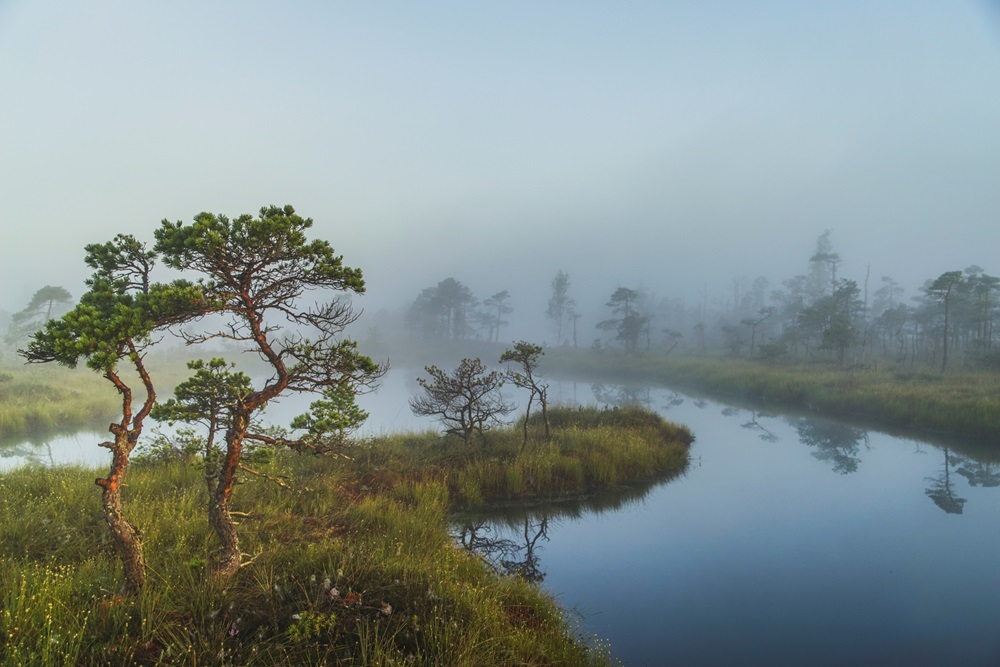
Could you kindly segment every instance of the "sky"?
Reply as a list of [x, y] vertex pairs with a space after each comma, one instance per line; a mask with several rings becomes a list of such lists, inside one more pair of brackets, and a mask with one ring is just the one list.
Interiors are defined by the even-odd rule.
[[925, 279], [974, 264], [1000, 275], [1000, 2], [981, 0], [722, 1], [670, 1], [344, 2], [0, 0], [0, 310], [18, 311], [43, 284], [61, 284], [78, 297], [87, 274], [82, 246], [126, 232], [148, 241], [162, 219], [189, 221], [202, 210], [232, 216], [291, 203], [369, 283], [363, 308], [405, 308], [421, 290], [451, 275], [483, 297], [508, 288], [517, 313], [542, 315], [554, 273], [565, 269], [580, 309], [599, 308], [617, 286], [641, 287], [663, 297], [726, 296], [735, 277], [765, 275], [773, 286], [806, 270], [818, 236], [828, 228], [845, 278], [892, 276], [913, 295]]

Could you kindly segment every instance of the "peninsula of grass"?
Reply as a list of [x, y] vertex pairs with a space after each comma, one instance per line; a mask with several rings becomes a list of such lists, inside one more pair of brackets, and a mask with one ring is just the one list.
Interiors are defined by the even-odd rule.
[[950, 371], [946, 374], [887, 368], [848, 370], [817, 364], [769, 364], [762, 362], [724, 358], [669, 358], [627, 355], [608, 351], [598, 354], [561, 351], [546, 359], [546, 369], [550, 372], [585, 378], [589, 381], [637, 381], [673, 388], [694, 390], [725, 398], [745, 399], [844, 418], [911, 434], [938, 434], [995, 440], [1000, 431], [1000, 373]]
[[519, 427], [488, 432], [489, 442], [471, 447], [433, 433], [387, 436], [354, 449], [351, 459], [330, 459], [280, 452], [259, 470], [285, 482], [285, 488], [260, 477], [248, 477], [235, 494], [234, 509], [247, 514], [240, 524], [242, 547], [252, 559], [224, 586], [213, 580], [205, 567], [216, 544], [205, 519], [206, 491], [199, 464], [174, 461], [133, 466], [127, 478], [126, 511], [143, 531], [150, 568], [149, 583], [135, 599], [112, 600], [121, 573], [103, 522], [94, 471], [78, 468], [33, 468], [0, 475], [0, 665], [612, 665], [607, 646], [582, 637], [551, 597], [518, 577], [499, 575], [476, 556], [457, 547], [449, 531], [449, 515], [453, 510], [505, 500], [578, 498], [607, 489], [677, 475], [686, 467], [690, 433], [642, 410], [553, 409], [552, 439], [544, 442], [535, 423], [526, 446]]

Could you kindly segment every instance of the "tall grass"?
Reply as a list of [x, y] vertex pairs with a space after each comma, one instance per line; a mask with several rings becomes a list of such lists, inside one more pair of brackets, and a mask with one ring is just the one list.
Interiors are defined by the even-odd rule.
[[698, 390], [725, 397], [746, 398], [861, 420], [872, 424], [914, 432], [939, 433], [987, 438], [1000, 434], [1000, 375], [982, 372], [950, 372], [944, 375], [901, 371], [890, 368], [852, 372], [815, 364], [773, 365], [736, 359], [639, 357], [613, 353], [589, 354], [561, 351], [548, 361], [547, 369], [581, 375], [590, 379], [600, 378], [648, 382], [653, 384]]
[[206, 492], [199, 466], [175, 462], [133, 466], [126, 480], [126, 512], [143, 532], [150, 569], [149, 583], [135, 599], [117, 600], [110, 597], [118, 585], [119, 565], [103, 523], [94, 472], [83, 468], [28, 468], [0, 475], [0, 665], [610, 665], [606, 648], [588, 648], [553, 599], [522, 579], [499, 576], [473, 555], [455, 547], [448, 533], [448, 513], [471, 499], [573, 496], [683, 470], [690, 435], [642, 412], [556, 411], [553, 441], [533, 443], [520, 455], [520, 430], [497, 431], [489, 445], [467, 448], [459, 441], [428, 433], [390, 437], [361, 448], [351, 460], [329, 460], [283, 453], [264, 468], [291, 481], [287, 490], [260, 478], [247, 478], [234, 497], [234, 509], [246, 514], [240, 526], [242, 544], [251, 560], [224, 586], [212, 579], [206, 566], [216, 545], [205, 519]]
[[0, 372], [0, 441], [25, 434], [43, 431], [74, 431], [86, 426], [97, 426], [114, 414], [119, 405], [119, 400], [113, 388], [94, 373], [82, 369], [76, 370], [32, 366], [10, 368]]

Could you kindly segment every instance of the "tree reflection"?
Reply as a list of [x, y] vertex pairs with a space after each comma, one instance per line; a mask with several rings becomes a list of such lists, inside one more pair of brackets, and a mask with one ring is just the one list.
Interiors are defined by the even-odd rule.
[[949, 448], [944, 448], [945, 461], [943, 471], [936, 477], [928, 478], [932, 485], [925, 490], [926, 495], [939, 507], [947, 513], [952, 514], [962, 514], [964, 505], [967, 499], [956, 496], [951, 486], [950, 467], [959, 463], [961, 459], [957, 458], [952, 462]]
[[667, 397], [667, 401], [663, 408], [664, 411], [670, 410], [671, 408], [681, 406], [685, 401], [684, 397], [675, 391], [671, 391], [670, 395]]
[[775, 434], [764, 426], [758, 420], [758, 416], [766, 416], [764, 415], [759, 415], [756, 410], [751, 410], [751, 419], [742, 424], [741, 427], [756, 432], [759, 438], [763, 441], [771, 443], [777, 442], [780, 438]]
[[795, 427], [802, 443], [815, 448], [811, 455], [819, 460], [831, 463], [834, 471], [844, 475], [857, 471], [860, 461], [858, 454], [862, 443], [867, 447], [869, 442], [867, 431], [847, 426], [840, 423], [807, 419], [794, 419], [789, 422]]
[[673, 478], [672, 474], [648, 480], [639, 484], [608, 489], [583, 498], [542, 501], [529, 505], [508, 505], [489, 509], [485, 511], [463, 513], [454, 517], [451, 530], [455, 542], [468, 551], [478, 555], [497, 572], [519, 576], [534, 582], [541, 582], [545, 576], [540, 564], [541, 543], [549, 541], [549, 528], [558, 524], [560, 519], [578, 519], [586, 514], [600, 514], [619, 511], [643, 501], [652, 488]]
[[548, 541], [549, 516], [543, 513], [536, 517], [527, 514], [522, 518], [520, 539], [516, 540], [500, 536], [495, 526], [485, 519], [468, 521], [459, 528], [457, 539], [465, 549], [478, 555], [496, 571], [508, 575], [518, 576], [532, 583], [541, 583], [547, 574], [540, 568], [539, 541]]
[[44, 459], [35, 451], [26, 446], [19, 446], [5, 447], [0, 450], [0, 459], [10, 459], [16, 462], [4, 467], [13, 467], [21, 463], [28, 464], [44, 464]]
[[468, 520], [458, 527], [456, 538], [460, 545], [468, 551], [473, 552], [479, 555], [490, 564], [497, 563], [512, 553], [516, 552], [518, 547], [515, 541], [495, 536], [495, 528], [486, 518], [476, 520]]
[[606, 385], [595, 383], [590, 386], [597, 402], [606, 405], [622, 407], [632, 405], [637, 405], [649, 408], [651, 404], [651, 389], [647, 387], [642, 387], [622, 385]]
[[539, 540], [548, 541], [548, 516], [543, 514], [537, 522], [532, 522], [528, 517], [524, 517], [523, 528], [523, 547], [518, 546], [518, 558], [512, 558], [501, 561], [501, 565], [505, 573], [519, 576], [529, 582], [534, 583], [539, 583], [545, 578], [545, 572], [540, 569], [538, 555], [536, 551]]
[[[33, 465], [54, 466], [56, 461], [51, 444], [53, 439], [49, 438], [33, 442], [26, 442], [11, 446], [0, 446], [0, 458], [13, 460], [22, 459], [18, 463]], [[6, 467], [14, 467], [16, 464]]]
[[991, 462], [981, 462], [973, 459], [964, 458], [957, 461], [960, 467], [956, 468], [956, 472], [966, 478], [970, 486], [991, 488], [1000, 486], [1000, 470], [997, 470], [996, 464]]

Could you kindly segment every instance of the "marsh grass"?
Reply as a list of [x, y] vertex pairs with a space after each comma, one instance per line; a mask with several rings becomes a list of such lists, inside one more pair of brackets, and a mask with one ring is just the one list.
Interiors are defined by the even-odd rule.
[[551, 442], [533, 441], [522, 454], [520, 430], [494, 432], [488, 445], [471, 448], [433, 433], [393, 436], [360, 446], [352, 460], [331, 460], [281, 453], [265, 469], [290, 481], [287, 489], [257, 478], [247, 478], [235, 494], [234, 510], [245, 513], [240, 526], [242, 545], [250, 561], [224, 587], [210, 577], [208, 567], [215, 544], [205, 519], [206, 493], [200, 467], [176, 461], [134, 466], [126, 479], [126, 512], [143, 531], [150, 571], [149, 583], [135, 599], [113, 599], [121, 573], [101, 516], [95, 471], [77, 467], [23, 469], [0, 475], [0, 665], [601, 665], [612, 664], [605, 645], [588, 646], [555, 602], [526, 580], [499, 576], [475, 556], [455, 547], [448, 532], [448, 514], [458, 506], [505, 498], [557, 498], [676, 473], [685, 466], [689, 434], [642, 413], [566, 410], [553, 412], [559, 423]]
[[631, 357], [609, 352], [598, 354], [575, 354], [562, 350], [548, 360], [550, 371], [569, 372], [589, 378], [639, 382], [696, 390], [729, 398], [743, 398], [860, 420], [870, 424], [915, 433], [931, 433], [993, 438], [1000, 432], [1000, 374], [981, 372], [917, 373], [889, 368], [853, 372], [816, 364], [767, 364], [735, 359]]
[[73, 370], [60, 368], [31, 366], [6, 368], [0, 374], [0, 442], [29, 433], [50, 432], [72, 432], [82, 427], [104, 425], [118, 407], [118, 398], [113, 388], [94, 373], [81, 369]]
[[[0, 444], [21, 438], [26, 435], [47, 435], [75, 433], [85, 427], [103, 432], [120, 409], [120, 398], [112, 385], [99, 374], [83, 367], [71, 369], [52, 364], [36, 365], [18, 365], [11, 364], [0, 367]], [[161, 358], [151, 362], [158, 384], [157, 391], [162, 396], [168, 396], [176, 384], [186, 379], [190, 372], [181, 360]], [[122, 376], [133, 386], [138, 386], [138, 379], [123, 369]]]

